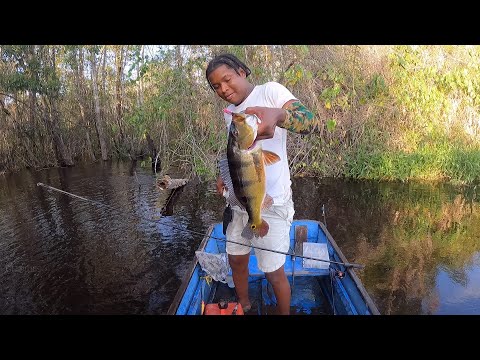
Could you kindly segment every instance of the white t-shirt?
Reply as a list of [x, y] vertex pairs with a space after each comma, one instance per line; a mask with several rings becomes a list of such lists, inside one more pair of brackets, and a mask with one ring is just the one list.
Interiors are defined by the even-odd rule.
[[[291, 197], [291, 182], [286, 149], [287, 130], [276, 126], [273, 138], [262, 140], [262, 148], [275, 153], [280, 157], [280, 161], [274, 164], [265, 167], [266, 175], [266, 193], [272, 197], [275, 205], [282, 205]], [[275, 82], [268, 82], [262, 85], [255, 86], [253, 90], [243, 102], [237, 106], [230, 104], [227, 109], [237, 113], [243, 111], [248, 107], [260, 106], [261, 107], [282, 108], [284, 104], [290, 100], [297, 99], [288, 89], [279, 83]], [[225, 119], [228, 131], [231, 122], [232, 116], [225, 113]]]

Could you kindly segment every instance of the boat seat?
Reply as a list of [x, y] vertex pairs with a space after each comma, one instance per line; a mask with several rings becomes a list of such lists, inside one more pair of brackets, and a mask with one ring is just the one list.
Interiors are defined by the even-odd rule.
[[[292, 269], [294, 270], [293, 273], [294, 276], [300, 275], [305, 276], [320, 276], [329, 275], [329, 268], [303, 268], [303, 259], [298, 257], [295, 258], [295, 261], [292, 261], [292, 256], [287, 256], [285, 264], [285, 272], [287, 276], [292, 276]], [[251, 253], [249, 263], [249, 276], [254, 277], [263, 277], [265, 273], [258, 268], [257, 259], [255, 255]], [[232, 276], [231, 268], [227, 276]]]

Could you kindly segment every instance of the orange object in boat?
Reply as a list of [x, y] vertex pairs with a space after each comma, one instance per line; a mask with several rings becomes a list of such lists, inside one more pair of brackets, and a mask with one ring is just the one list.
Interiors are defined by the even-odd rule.
[[226, 301], [220, 301], [219, 303], [207, 304], [204, 310], [204, 315], [244, 315], [243, 309], [240, 303], [236, 302], [231, 302], [227, 303]]

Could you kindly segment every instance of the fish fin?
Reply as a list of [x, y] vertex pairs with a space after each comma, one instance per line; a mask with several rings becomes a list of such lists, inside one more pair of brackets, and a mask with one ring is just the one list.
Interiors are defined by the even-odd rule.
[[265, 165], [270, 165], [274, 164], [279, 161], [280, 161], [280, 157], [275, 153], [267, 150], [262, 150], [263, 153], [263, 157]]
[[261, 207], [261, 210], [264, 210], [270, 208], [273, 204], [273, 198], [268, 194], [266, 194]]
[[251, 223], [248, 222], [244, 228], [241, 234], [242, 237], [246, 239], [251, 240], [253, 238], [254, 234], [254, 233], [251, 228]]
[[263, 219], [262, 218], [262, 222], [257, 228], [253, 229], [252, 230], [256, 237], [263, 237], [267, 234], [269, 230], [269, 226], [267, 222]]

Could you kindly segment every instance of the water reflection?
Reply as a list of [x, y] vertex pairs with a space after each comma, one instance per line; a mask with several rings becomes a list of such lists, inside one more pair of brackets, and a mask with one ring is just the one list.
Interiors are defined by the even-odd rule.
[[473, 257], [472, 265], [462, 268], [460, 281], [456, 281], [456, 278], [447, 270], [440, 269], [437, 275], [436, 280], [438, 290], [434, 295], [433, 302], [428, 296], [422, 304], [424, 313], [432, 313], [432, 308], [436, 314], [457, 314], [461, 315], [476, 314], [480, 313], [478, 309], [480, 296], [480, 252]]
[[[337, 181], [319, 183], [315, 186], [308, 186], [311, 180], [305, 179], [295, 182], [295, 190], [301, 204], [304, 199], [318, 205], [307, 207], [302, 217], [319, 217], [319, 203], [325, 203], [329, 212], [327, 223], [332, 234], [350, 261], [365, 264], [366, 268], [358, 273], [382, 314], [432, 314], [441, 313], [458, 314], [463, 313], [480, 314], [480, 298], [469, 297], [469, 305], [458, 301], [446, 307], [451, 300], [449, 294], [462, 288], [466, 294], [476, 287], [468, 279], [479, 269], [473, 258], [480, 249], [480, 213], [475, 188], [464, 188], [443, 184], [436, 185], [412, 183], [343, 182], [339, 187]], [[450, 281], [441, 281], [446, 276]], [[318, 202], [312, 201], [318, 197]]]
[[[113, 162], [66, 169], [53, 169], [36, 172], [26, 171], [0, 179], [0, 276], [0, 314], [162, 314], [166, 312], [204, 234], [210, 224], [221, 220], [223, 201], [215, 192], [215, 183], [203, 183], [193, 179], [179, 192], [169, 206], [164, 206], [171, 193], [158, 191], [151, 169], [137, 167], [135, 171], [127, 164]], [[293, 188], [297, 219], [306, 218], [323, 220], [321, 205], [325, 205], [327, 226], [349, 261], [364, 264], [366, 269], [357, 272], [382, 314], [480, 314], [480, 225], [477, 189], [473, 187], [462, 188], [444, 184], [414, 184], [342, 181], [300, 178], [293, 181]], [[102, 203], [110, 207], [98, 206], [35, 186], [38, 181]]]

